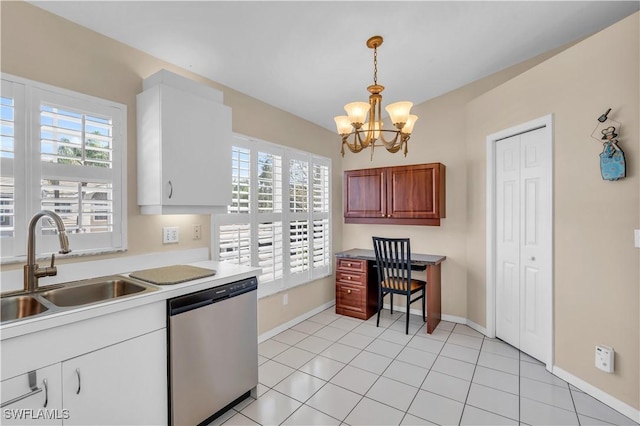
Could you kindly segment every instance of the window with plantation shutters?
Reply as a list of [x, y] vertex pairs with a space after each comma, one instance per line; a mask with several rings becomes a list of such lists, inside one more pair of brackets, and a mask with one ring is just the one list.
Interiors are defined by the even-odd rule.
[[[52, 210], [62, 218], [68, 234], [73, 255], [111, 252], [126, 250], [126, 189], [124, 153], [126, 146], [126, 106], [16, 77], [3, 74], [1, 99], [2, 119], [0, 159], [2, 167], [0, 179], [0, 230], [3, 262], [26, 255], [26, 228], [31, 217], [39, 210]], [[58, 251], [58, 243], [55, 229], [50, 221], [41, 219], [36, 230], [39, 234], [38, 251], [43, 252]], [[28, 173], [15, 173], [25, 169]], [[22, 242], [15, 245], [11, 240]]]
[[235, 135], [232, 149], [233, 181], [231, 190], [234, 197], [227, 214], [212, 215], [212, 240], [216, 260], [245, 264], [262, 268], [258, 290], [261, 297], [331, 274], [330, 184], [331, 162], [327, 159], [266, 142]]

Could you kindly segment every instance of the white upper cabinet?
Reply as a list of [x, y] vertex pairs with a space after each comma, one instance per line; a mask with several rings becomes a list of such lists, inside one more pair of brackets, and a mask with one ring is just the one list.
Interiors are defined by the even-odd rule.
[[142, 214], [189, 214], [226, 212], [226, 206], [231, 204], [231, 108], [222, 104], [222, 92], [163, 70], [144, 80], [144, 91], [137, 96], [137, 131], [138, 201]]

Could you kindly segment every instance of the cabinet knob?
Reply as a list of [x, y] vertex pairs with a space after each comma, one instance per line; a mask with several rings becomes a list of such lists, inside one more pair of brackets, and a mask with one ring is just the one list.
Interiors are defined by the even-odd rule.
[[347, 279], [350, 280], [352, 279], [351, 276], [346, 276]]
[[351, 263], [347, 263], [347, 266], [350, 267], [353, 265]]
[[383, 217], [383, 218], [387, 216], [384, 214], [382, 214], [381, 217]]
[[350, 294], [351, 293], [351, 289], [347, 289], [347, 293]]

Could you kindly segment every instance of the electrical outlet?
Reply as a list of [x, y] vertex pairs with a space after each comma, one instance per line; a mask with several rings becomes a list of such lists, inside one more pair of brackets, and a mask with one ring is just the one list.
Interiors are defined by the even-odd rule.
[[288, 293], [285, 293], [283, 296], [283, 305], [288, 305]]
[[163, 244], [176, 243], [180, 242], [179, 241], [179, 234], [178, 227], [163, 227]]
[[193, 230], [192, 234], [193, 236], [193, 240], [201, 240], [202, 236], [201, 235], [202, 230], [201, 229], [201, 225], [197, 224], [195, 225], [193, 225], [192, 230]]
[[613, 348], [605, 346], [599, 345], [595, 349], [595, 366], [599, 369], [608, 373], [613, 373], [615, 366], [615, 353]]

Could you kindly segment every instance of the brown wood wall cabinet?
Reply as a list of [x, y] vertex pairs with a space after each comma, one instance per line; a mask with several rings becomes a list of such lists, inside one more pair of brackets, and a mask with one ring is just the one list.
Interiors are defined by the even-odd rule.
[[353, 317], [365, 320], [371, 317], [377, 310], [378, 299], [377, 286], [374, 287], [367, 284], [375, 272], [370, 270], [369, 263], [365, 260], [356, 259], [338, 258], [336, 270], [336, 313]]
[[431, 163], [404, 166], [388, 167], [344, 171], [344, 213], [345, 223], [424, 225], [439, 226], [441, 218], [446, 218], [445, 167], [442, 163]]

